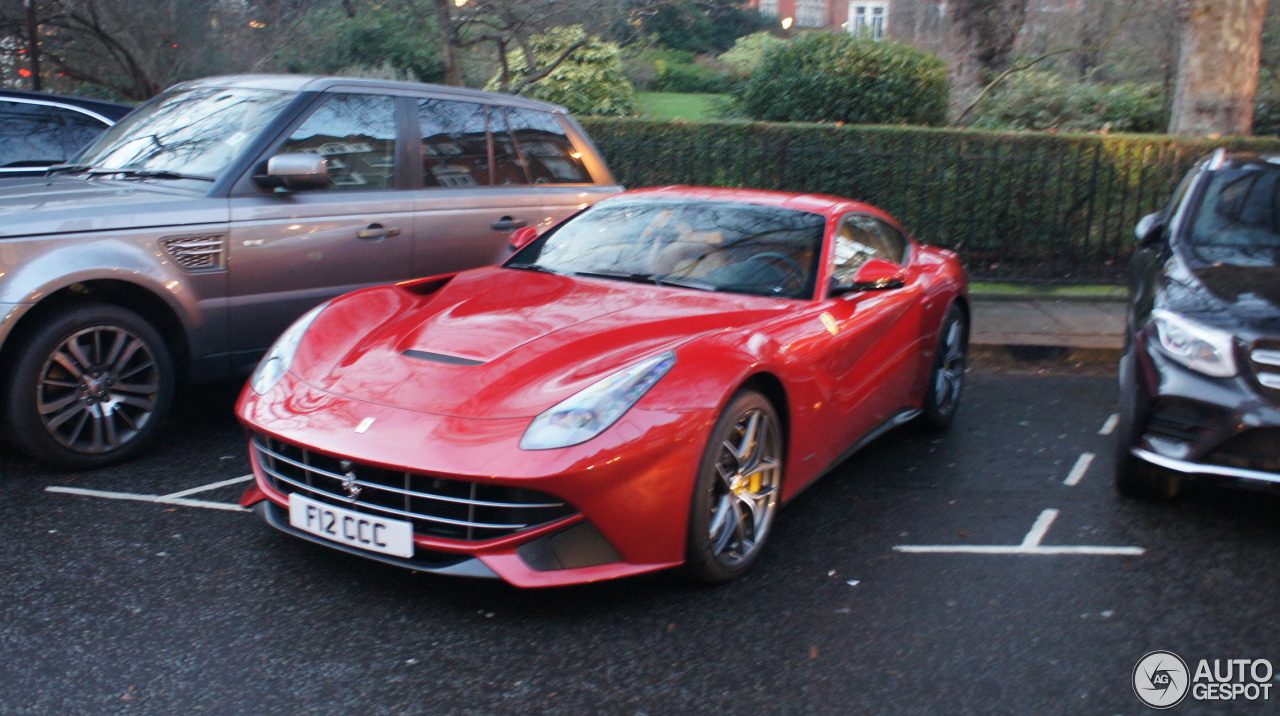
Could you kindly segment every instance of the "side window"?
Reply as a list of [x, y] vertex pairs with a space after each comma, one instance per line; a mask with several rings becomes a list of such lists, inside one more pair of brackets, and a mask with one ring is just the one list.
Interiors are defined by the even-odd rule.
[[539, 184], [591, 183], [592, 179], [581, 160], [581, 153], [576, 150], [553, 115], [547, 112], [517, 108], [507, 108], [511, 132], [515, 139], [533, 182]]
[[95, 139], [108, 128], [107, 124], [95, 118], [73, 110], [62, 110], [61, 114], [65, 124], [64, 144], [68, 157], [73, 156]]
[[489, 149], [485, 106], [481, 104], [439, 99], [428, 99], [418, 102], [419, 125], [422, 138], [422, 168], [424, 185], [428, 187], [462, 187], [490, 185]]
[[62, 142], [62, 125], [58, 118], [48, 107], [20, 102], [0, 101], [0, 167], [18, 167], [57, 163], [66, 158]]
[[873, 217], [855, 214], [844, 218], [837, 234], [834, 252], [833, 276], [838, 283], [850, 283], [861, 266], [871, 259], [882, 259], [901, 264], [905, 256], [906, 238], [893, 227]]
[[510, 132], [505, 108], [500, 106], [489, 106], [490, 134], [492, 139], [494, 152], [494, 168], [492, 174], [492, 183], [499, 185], [522, 185], [530, 183], [523, 161]]
[[396, 126], [395, 99], [388, 96], [353, 94], [335, 94], [327, 99], [294, 131], [281, 148], [280, 152], [302, 152], [322, 155], [327, 159], [329, 175], [332, 181], [329, 190], [368, 190], [394, 187]]

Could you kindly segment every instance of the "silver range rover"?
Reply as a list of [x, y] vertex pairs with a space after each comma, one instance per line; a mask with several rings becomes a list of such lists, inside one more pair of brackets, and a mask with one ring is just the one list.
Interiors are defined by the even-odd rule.
[[523, 226], [547, 226], [619, 189], [591, 141], [561, 107], [519, 98], [438, 86], [342, 78], [254, 75], [213, 78], [179, 84], [144, 104], [73, 160], [41, 177], [0, 181], [0, 388], [9, 439], [34, 458], [68, 469], [96, 468], [131, 458], [155, 436], [181, 381], [226, 378], [248, 372], [275, 337], [300, 314], [334, 295], [368, 285], [455, 271], [497, 261], [507, 249], [508, 234]]

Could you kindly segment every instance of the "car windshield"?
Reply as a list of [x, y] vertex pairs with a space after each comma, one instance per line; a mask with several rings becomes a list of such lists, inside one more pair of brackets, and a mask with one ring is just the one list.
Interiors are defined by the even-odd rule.
[[1187, 244], [1192, 254], [1207, 265], [1224, 264], [1243, 266], [1274, 266], [1280, 261], [1280, 167], [1253, 167], [1223, 170], [1215, 173], [1205, 191], [1188, 233]]
[[601, 202], [541, 237], [507, 261], [506, 267], [610, 279], [653, 283], [697, 289], [793, 298], [811, 297], [825, 224], [823, 215], [797, 210], [737, 202], [646, 198], [635, 198]]
[[201, 88], [164, 94], [141, 107], [102, 136], [74, 161], [76, 168], [95, 172], [217, 179], [244, 149], [296, 94], [289, 92], [255, 89]]

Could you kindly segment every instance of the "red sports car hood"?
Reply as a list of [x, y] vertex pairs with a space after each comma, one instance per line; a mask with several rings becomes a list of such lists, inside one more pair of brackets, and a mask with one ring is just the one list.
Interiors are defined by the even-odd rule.
[[488, 268], [462, 273], [440, 287], [438, 281], [367, 290], [337, 300], [312, 325], [292, 367], [304, 380], [323, 390], [361, 400], [437, 414], [481, 418], [531, 417], [619, 369], [703, 336], [740, 328], [779, 316], [795, 306], [794, 300], [752, 297], [598, 279], [582, 279], [503, 268]]

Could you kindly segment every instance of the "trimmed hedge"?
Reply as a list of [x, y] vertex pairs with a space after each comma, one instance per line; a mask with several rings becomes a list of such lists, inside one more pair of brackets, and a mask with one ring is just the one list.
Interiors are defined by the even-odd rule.
[[621, 182], [630, 187], [678, 184], [765, 188], [841, 195], [874, 203], [895, 215], [921, 240], [957, 250], [965, 259], [972, 279], [1000, 281], [1122, 283], [1134, 227], [1139, 217], [1161, 208], [1184, 173], [1196, 160], [1218, 147], [1280, 152], [1280, 140], [1272, 138], [1201, 139], [1153, 135], [1079, 135], [870, 126], [736, 122], [672, 123], [630, 119], [581, 119]]

